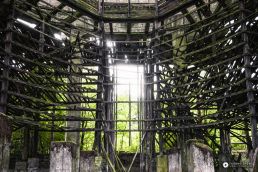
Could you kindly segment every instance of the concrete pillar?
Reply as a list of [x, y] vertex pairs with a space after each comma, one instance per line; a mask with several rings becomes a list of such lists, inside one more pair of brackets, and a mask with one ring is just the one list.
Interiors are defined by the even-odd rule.
[[94, 152], [90, 152], [82, 151], [80, 153], [80, 172], [94, 172], [95, 170], [95, 157]]
[[53, 142], [51, 143], [50, 162], [50, 172], [75, 172], [75, 168], [74, 159], [73, 160], [75, 153], [75, 144], [71, 142]]
[[157, 158], [157, 172], [168, 172], [168, 156], [166, 155], [158, 155]]
[[28, 158], [28, 172], [38, 172], [39, 168], [39, 159], [37, 158]]
[[173, 151], [171, 154], [168, 155], [168, 171], [171, 172], [182, 172], [181, 156], [180, 151], [178, 150]]
[[212, 149], [210, 148], [206, 145], [196, 140], [191, 140], [187, 141], [187, 149], [186, 147], [187, 152], [187, 156], [188, 172], [213, 172], [215, 171], [214, 166], [213, 156], [212, 153]]
[[3, 172], [8, 172], [9, 167], [10, 151], [10, 139], [4, 136], [2, 138], [0, 135], [0, 171]]

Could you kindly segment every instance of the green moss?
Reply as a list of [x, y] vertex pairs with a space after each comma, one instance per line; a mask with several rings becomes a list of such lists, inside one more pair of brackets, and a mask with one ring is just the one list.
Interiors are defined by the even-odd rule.
[[168, 170], [168, 159], [167, 155], [160, 155], [158, 156], [157, 157], [157, 172], [167, 172]]
[[186, 141], [186, 145], [188, 145], [192, 143], [204, 143], [204, 141], [200, 139], [190, 139]]
[[209, 146], [202, 143], [194, 143], [195, 146], [203, 150], [208, 151], [212, 153], [213, 151]]

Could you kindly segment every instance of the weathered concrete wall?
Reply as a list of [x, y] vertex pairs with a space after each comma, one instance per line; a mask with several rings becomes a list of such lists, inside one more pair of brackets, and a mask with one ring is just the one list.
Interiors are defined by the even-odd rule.
[[195, 140], [189, 140], [187, 143], [187, 155], [188, 171], [191, 172], [213, 172], [215, 171], [214, 167], [214, 163], [213, 159], [212, 150], [206, 145]]
[[168, 170], [168, 156], [166, 155], [158, 155], [157, 158], [157, 172], [167, 172]]
[[75, 172], [74, 167], [74, 160], [73, 160], [75, 152], [75, 144], [70, 142], [53, 142], [51, 143], [50, 162], [50, 172]]
[[[191, 140], [187, 141], [185, 146], [180, 150], [173, 150], [168, 156], [168, 171], [171, 172], [183, 172], [181, 171], [188, 172], [213, 172], [215, 171], [213, 158], [212, 151], [208, 146], [204, 144], [197, 140]], [[182, 154], [183, 153], [186, 155], [182, 156]]]
[[181, 155], [179, 151], [180, 150], [175, 150], [177, 151], [174, 151], [168, 155], [168, 171], [171, 172], [182, 172], [181, 159]]
[[0, 171], [3, 172], [7, 172], [9, 167], [10, 151], [10, 142], [8, 138], [4, 137], [0, 137]]
[[95, 172], [95, 157], [94, 152], [91, 152], [81, 151], [80, 156], [80, 172]]

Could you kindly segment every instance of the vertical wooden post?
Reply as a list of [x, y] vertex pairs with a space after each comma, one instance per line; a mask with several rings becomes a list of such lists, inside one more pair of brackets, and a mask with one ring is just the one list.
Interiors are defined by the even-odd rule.
[[13, 1], [9, 1], [9, 14], [6, 26], [5, 50], [5, 54], [3, 62], [6, 67], [7, 65], [7, 68], [3, 70], [2, 76], [4, 79], [1, 84], [0, 106], [0, 125], [1, 123], [0, 130], [0, 171], [5, 172], [7, 172], [9, 168], [10, 150], [10, 149], [11, 127], [7, 119], [4, 117], [7, 113], [8, 93], [7, 93], [9, 85], [8, 79], [9, 75], [9, 70], [8, 66], [10, 65], [11, 57], [10, 53], [12, 52], [12, 43], [11, 43], [13, 35], [12, 33], [13, 21], [13, 14], [14, 16], [13, 9]]
[[252, 146], [254, 151], [257, 147], [258, 142], [257, 133], [257, 117], [255, 103], [254, 94], [252, 89], [253, 85], [250, 79], [251, 79], [251, 68], [250, 70], [251, 62], [251, 56], [250, 51], [248, 34], [246, 33], [247, 29], [245, 18], [246, 18], [245, 11], [245, 0], [240, 0], [240, 4], [241, 16], [242, 23], [241, 28], [243, 33], [242, 34], [242, 40], [245, 44], [244, 43], [243, 53], [244, 65], [246, 82], [247, 96], [248, 105], [250, 117], [251, 130], [252, 140]]
[[[6, 54], [4, 58], [4, 62], [5, 66], [9, 66], [10, 64], [11, 55], [10, 54], [12, 50], [12, 42], [11, 44], [12, 38], [12, 34], [13, 36], [11, 29], [12, 31], [13, 23], [12, 18], [13, 14], [11, 6], [10, 8], [10, 14], [7, 22], [6, 31], [5, 46], [5, 50]], [[0, 103], [1, 101], [0, 108], [0, 112], [6, 114], [7, 100], [8, 95], [7, 94], [8, 89], [9, 85], [8, 79], [9, 75], [9, 68], [3, 70], [3, 74], [2, 74], [4, 79], [1, 84], [1, 92]]]
[[[162, 118], [160, 110], [160, 101], [159, 101], [161, 97], [160, 92], [161, 91], [160, 86], [161, 86], [160, 81], [160, 68], [159, 64], [157, 64], [159, 61], [159, 57], [157, 56], [155, 60], [156, 64], [156, 79], [157, 85], [156, 83], [157, 88], [156, 101], [155, 106], [156, 104], [156, 110], [155, 117], [158, 118]], [[162, 155], [163, 151], [163, 140], [162, 131], [160, 131], [158, 132], [159, 144], [159, 151]], [[157, 31], [155, 31], [155, 41], [154, 45], [156, 45], [162, 43], [159, 41], [163, 39], [162, 38], [160, 39]], [[160, 23], [156, 20], [154, 24], [154, 30], [158, 29], [161, 25], [160, 25], [161, 23], [163, 28], [164, 21]], [[162, 127], [162, 121], [158, 121], [157, 123], [157, 127], [160, 128]], [[158, 4], [157, 0], [156, 1], [156, 16], [158, 16]], [[158, 48], [156, 51], [154, 48], [154, 53], [157, 54]]]
[[[33, 135], [32, 152], [32, 157], [36, 157], [37, 155], [38, 145], [39, 135], [38, 126], [35, 126], [34, 129]], [[44, 37], [45, 30], [45, 20], [43, 20], [44, 22], [41, 23], [41, 29], [40, 27], [41, 32], [38, 34], [40, 34], [39, 45], [39, 51], [43, 53], [44, 53], [45, 35]], [[51, 141], [55, 140], [53, 139], [54, 137], [54, 134], [51, 130]], [[37, 113], [36, 115], [35, 113], [36, 117], [36, 121], [39, 118]], [[54, 121], [52, 121], [52, 128], [50, 129], [53, 129], [54, 123]], [[54, 111], [53, 109], [53, 114], [52, 118], [54, 118], [55, 109]], [[55, 108], [54, 106], [53, 108]]]
[[29, 155], [29, 145], [30, 141], [29, 143], [30, 134], [30, 130], [26, 125], [23, 129], [23, 143], [22, 156], [22, 160], [25, 161], [28, 159]]
[[[95, 128], [97, 129], [101, 129], [102, 125], [102, 121], [100, 120], [104, 119], [102, 117], [104, 113], [103, 95], [104, 93], [104, 79], [103, 75], [105, 67], [103, 64], [103, 58], [104, 54], [103, 47], [104, 49], [103, 38], [103, 32], [104, 26], [102, 26], [102, 22], [98, 22], [99, 30], [100, 30], [102, 34], [99, 41], [100, 41], [100, 45], [99, 54], [100, 60], [102, 64], [103, 65], [98, 66], [98, 71], [100, 74], [98, 77], [98, 81], [102, 82], [96, 86], [98, 91], [97, 95], [97, 99], [101, 101], [99, 102], [98, 102], [96, 106], [98, 110], [102, 110], [96, 112], [96, 118], [97, 122], [95, 124]], [[100, 156], [102, 147], [101, 140], [101, 131], [95, 131], [95, 137], [93, 149], [94, 150], [98, 149], [97, 150], [97, 156]], [[98, 11], [101, 16], [103, 15], [102, 4], [105, 2], [102, 0], [100, 0], [98, 4]], [[97, 22], [95, 22], [95, 25], [97, 25]]]
[[[75, 143], [74, 150], [75, 148], [75, 153], [73, 159], [73, 167], [75, 172], [79, 172], [80, 154], [80, 146], [81, 140], [80, 132], [78, 131], [76, 132], [67, 132], [65, 136], [65, 140], [68, 142], [70, 142]], [[68, 71], [69, 73], [76, 72], [78, 73], [81, 70], [78, 64], [82, 64], [82, 60], [80, 59], [72, 59], [70, 60], [69, 61], [70, 65], [68, 67]], [[81, 116], [81, 111], [74, 110], [81, 107], [81, 103], [77, 103], [70, 106], [69, 107], [68, 116], [80, 118]], [[81, 127], [81, 121], [67, 121], [67, 127], [78, 129]], [[81, 76], [77, 76], [71, 75], [73, 76], [68, 76], [69, 84], [77, 83], [82, 83], [81, 82], [82, 80]], [[74, 89], [72, 86], [66, 91], [71, 92], [69, 91], [74, 91]], [[82, 87], [82, 85], [80, 84], [79, 87]], [[76, 64], [78, 65], [73, 65]]]
[[[96, 104], [97, 111], [96, 112], [96, 117], [95, 128], [97, 129], [101, 129], [102, 124], [101, 119], [102, 121], [102, 117], [103, 97], [103, 77], [102, 72], [103, 74], [103, 68], [102, 66], [98, 66], [98, 72], [101, 74], [98, 77], [98, 81], [100, 81], [100, 82], [97, 86], [97, 91], [98, 91], [97, 95], [97, 99], [101, 101]], [[98, 157], [100, 155], [101, 151], [101, 131], [95, 131], [95, 138], [94, 143], [93, 150], [97, 150]], [[99, 56], [102, 57], [103, 52], [102, 48], [100, 49], [99, 50]]]
[[132, 137], [131, 132], [131, 83], [129, 83], [129, 112], [128, 116], [129, 120], [129, 146], [131, 146], [132, 142], [131, 135]]

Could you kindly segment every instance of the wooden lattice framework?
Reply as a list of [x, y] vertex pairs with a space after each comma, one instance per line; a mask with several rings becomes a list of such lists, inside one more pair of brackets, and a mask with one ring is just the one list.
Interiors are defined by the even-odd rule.
[[[1, 119], [10, 125], [13, 131], [25, 128], [24, 137], [26, 142], [29, 134], [33, 135], [34, 141], [30, 151], [33, 156], [37, 154], [38, 132], [52, 132], [52, 140], [55, 132], [80, 133], [91, 132], [95, 133], [94, 145], [92, 149], [99, 153], [106, 153], [111, 161], [109, 165], [118, 163], [114, 144], [116, 132], [133, 132], [133, 130], [116, 130], [115, 123], [120, 122], [116, 118], [116, 109], [117, 103], [136, 103], [131, 101], [119, 102], [114, 95], [116, 84], [108, 69], [113, 64], [125, 62], [124, 54], [128, 53], [129, 63], [136, 64], [144, 66], [144, 98], [137, 101], [141, 110], [139, 118], [135, 120], [140, 126], [136, 131], [141, 133], [140, 151], [142, 171], [150, 171], [154, 169], [153, 161], [158, 153], [164, 153], [174, 148], [180, 149], [188, 139], [201, 139], [212, 148], [217, 155], [222, 153], [232, 159], [232, 138], [238, 139], [238, 144], [246, 145], [246, 149], [249, 153], [257, 147], [257, 100], [258, 87], [257, 82], [258, 62], [257, 58], [258, 20], [258, 9], [256, 0], [199, 0], [171, 1], [161, 0], [154, 3], [139, 4], [130, 2], [117, 4], [90, 0], [81, 1], [61, 0], [55, 5], [42, 0], [13, 0], [0, 2], [0, 62], [1, 100], [0, 105]], [[116, 45], [112, 51], [107, 46], [107, 39], [111, 39]], [[19, 18], [36, 25], [32, 27], [19, 21]], [[94, 127], [86, 127], [85, 122], [94, 121]], [[82, 113], [92, 113], [92, 118], [83, 117]], [[125, 31], [116, 30], [119, 24], [124, 27]], [[133, 28], [141, 23], [140, 32]], [[69, 122], [66, 126], [60, 125], [60, 121]], [[131, 123], [133, 119], [121, 121]], [[241, 136], [236, 130], [243, 131]]]

